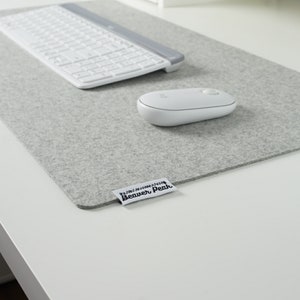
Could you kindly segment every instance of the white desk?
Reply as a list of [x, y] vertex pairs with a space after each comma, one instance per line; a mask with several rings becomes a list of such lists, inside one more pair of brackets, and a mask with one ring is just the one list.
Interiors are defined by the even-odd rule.
[[[84, 211], [75, 207], [2, 123], [0, 123], [0, 250], [30, 299], [44, 300], [49, 298], [55, 300], [100, 299], [107, 300], [126, 299], [135, 300], [142, 299], [159, 300], [175, 299], [283, 300], [300, 298], [300, 217], [300, 191], [299, 187], [300, 169], [300, 153], [295, 153], [180, 186], [178, 193], [124, 208], [117, 204], [98, 210]], [[150, 4], [136, 0], [122, 0], [151, 13], [300, 71], [299, 44], [300, 12], [299, 5], [289, 1], [282, 1], [288, 8], [280, 8], [280, 2], [226, 1], [186, 8], [170, 8], [160, 11]], [[1, 3], [0, 8], [29, 5], [43, 2], [36, 0], [12, 0], [8, 3]]]

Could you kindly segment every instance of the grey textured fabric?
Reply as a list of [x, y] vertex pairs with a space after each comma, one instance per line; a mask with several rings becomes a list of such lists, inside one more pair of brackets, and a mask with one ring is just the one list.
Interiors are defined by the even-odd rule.
[[[187, 59], [179, 71], [168, 74], [161, 71], [138, 78], [86, 91], [78, 90], [0, 33], [0, 57], [1, 79], [0, 116], [54, 180], [79, 208], [95, 208], [116, 200], [111, 190], [158, 178], [167, 177], [172, 183], [177, 184], [289, 152], [300, 148], [300, 79], [299, 73], [190, 31], [109, 0], [97, 2], [81, 3], [82, 6], [109, 19], [184, 53]], [[147, 123], [137, 114], [136, 103], [139, 95], [155, 90], [189, 87], [214, 87], [225, 91], [235, 96], [238, 106], [234, 113], [224, 118], [171, 128], [158, 128]]]

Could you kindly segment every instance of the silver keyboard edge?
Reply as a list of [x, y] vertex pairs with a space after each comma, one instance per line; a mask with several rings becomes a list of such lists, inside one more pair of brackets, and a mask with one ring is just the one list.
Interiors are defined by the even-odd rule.
[[144, 47], [153, 52], [170, 61], [171, 65], [180, 64], [184, 59], [184, 55], [179, 52], [160, 44], [130, 30], [102, 17], [87, 10], [73, 3], [69, 3], [65, 4], [61, 4], [60, 6], [88, 20], [107, 28], [108, 30], [121, 35], [131, 41], [143, 47]]

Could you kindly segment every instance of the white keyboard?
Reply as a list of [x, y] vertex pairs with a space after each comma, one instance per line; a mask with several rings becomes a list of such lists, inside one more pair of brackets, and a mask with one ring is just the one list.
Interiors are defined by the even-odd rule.
[[26, 50], [75, 86], [82, 89], [91, 88], [142, 75], [161, 69], [172, 71], [178, 68], [183, 59], [183, 55], [173, 50], [158, 44], [94, 14], [74, 4], [68, 4], [60, 6], [52, 6], [0, 18], [0, 30]]

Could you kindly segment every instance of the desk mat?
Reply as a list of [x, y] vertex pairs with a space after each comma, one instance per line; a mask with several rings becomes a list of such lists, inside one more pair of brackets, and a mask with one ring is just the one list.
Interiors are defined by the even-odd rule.
[[[160, 71], [145, 76], [90, 90], [83, 91], [75, 88], [16, 45], [0, 33], [0, 59], [1, 79], [0, 116], [3, 120], [54, 180], [77, 206], [85, 209], [99, 207], [116, 200], [112, 190], [137, 183], [165, 177], [175, 184], [181, 183], [300, 149], [300, 75], [296, 72], [233, 47], [224, 44], [131, 8], [110, 0], [102, 0], [98, 2], [81, 3], [82, 6], [90, 10], [179, 51], [185, 54], [186, 60], [179, 71], [168, 74]], [[145, 93], [156, 90], [190, 87], [212, 87], [223, 90], [235, 96], [238, 106], [234, 113], [223, 118], [171, 128], [158, 128], [147, 123], [137, 114], [136, 103], [139, 96]], [[1, 15], [9, 14], [17, 11], [5, 11]]]

